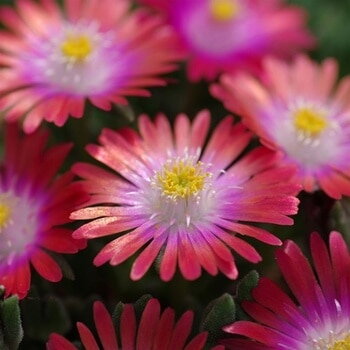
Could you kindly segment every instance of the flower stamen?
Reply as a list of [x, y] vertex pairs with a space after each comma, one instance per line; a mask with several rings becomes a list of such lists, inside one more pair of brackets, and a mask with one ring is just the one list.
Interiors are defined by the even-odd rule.
[[314, 137], [318, 136], [328, 125], [328, 122], [324, 115], [320, 112], [315, 111], [310, 108], [299, 108], [294, 114], [294, 124], [296, 128], [304, 134]]
[[203, 163], [199, 162], [195, 164], [190, 164], [182, 160], [180, 160], [173, 163], [166, 164], [161, 172], [158, 173], [156, 177], [158, 185], [162, 190], [164, 195], [175, 200], [178, 198], [187, 198], [193, 196], [199, 192], [204, 188], [206, 180], [210, 175], [210, 173], [204, 171], [203, 167]]
[[342, 340], [335, 342], [333, 346], [329, 347], [329, 350], [349, 350], [350, 348], [350, 335], [347, 336], [347, 337]]
[[236, 0], [211, 0], [210, 9], [212, 17], [216, 20], [219, 21], [225, 22], [231, 20], [235, 17], [236, 17], [239, 12], [239, 8], [237, 3]]
[[8, 205], [4, 204], [5, 203], [0, 203], [0, 230], [5, 227], [8, 223], [10, 219], [11, 215], [11, 211]]
[[71, 59], [75, 61], [82, 61], [88, 57], [91, 53], [93, 49], [93, 46], [88, 36], [82, 35], [71, 35], [67, 36], [66, 40], [62, 43], [61, 48], [62, 54], [67, 58]]

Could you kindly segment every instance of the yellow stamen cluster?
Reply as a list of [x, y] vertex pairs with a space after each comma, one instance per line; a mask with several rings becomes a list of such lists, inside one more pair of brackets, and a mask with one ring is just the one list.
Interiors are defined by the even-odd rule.
[[72, 59], [76, 61], [81, 61], [87, 58], [91, 53], [93, 49], [93, 47], [91, 41], [88, 37], [83, 35], [79, 35], [75, 36], [71, 35], [72, 36], [68, 36], [66, 40], [62, 43], [61, 48], [62, 54], [68, 58]]
[[294, 113], [294, 124], [297, 129], [302, 132], [310, 136], [314, 137], [319, 135], [326, 128], [328, 124], [327, 120], [322, 113], [315, 111], [310, 108], [301, 108]]
[[236, 17], [239, 12], [239, 7], [236, 1], [238, 0], [211, 0], [210, 6], [211, 14], [215, 20], [224, 22], [227, 21], [231, 20], [235, 17]]
[[344, 339], [340, 341], [337, 341], [333, 346], [329, 347], [329, 350], [350, 350], [350, 335]]
[[10, 218], [11, 212], [10, 208], [7, 205], [0, 203], [0, 229], [1, 229], [6, 226]]
[[168, 196], [174, 199], [181, 198], [187, 198], [191, 196], [196, 194], [204, 188], [205, 182], [210, 175], [211, 174], [203, 171], [202, 163], [200, 162], [194, 165], [188, 164], [182, 160], [176, 162], [171, 164], [167, 164], [161, 172], [157, 176], [157, 180], [158, 184], [162, 190], [164, 195]]

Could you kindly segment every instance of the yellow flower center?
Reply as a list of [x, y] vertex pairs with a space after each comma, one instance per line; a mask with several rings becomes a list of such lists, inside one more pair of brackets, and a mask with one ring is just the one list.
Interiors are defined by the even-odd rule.
[[183, 198], [187, 198], [194, 195], [200, 191], [204, 188], [206, 178], [210, 176], [210, 173], [204, 172], [203, 167], [201, 161], [194, 165], [188, 164], [182, 160], [181, 160], [174, 163], [165, 165], [164, 169], [160, 172], [157, 176], [158, 185], [162, 188], [164, 194], [174, 199], [179, 197]]
[[322, 113], [313, 110], [309, 108], [301, 108], [294, 113], [294, 125], [298, 130], [311, 136], [318, 136], [326, 128], [328, 124], [327, 120]]
[[331, 347], [330, 346], [328, 350], [350, 350], [350, 335], [348, 335], [345, 339], [338, 341], [332, 346]]
[[0, 230], [4, 227], [5, 227], [9, 220], [10, 219], [11, 211], [9, 207], [7, 205], [0, 203]]
[[231, 20], [235, 17], [236, 17], [239, 12], [239, 7], [236, 1], [237, 0], [211, 0], [210, 8], [213, 18], [218, 21], [222, 21], [222, 22]]
[[91, 54], [93, 47], [90, 39], [86, 36], [82, 35], [76, 35], [78, 36], [71, 35], [73, 36], [68, 36], [66, 40], [62, 43], [61, 48], [62, 54], [68, 58], [73, 59], [77, 61], [81, 61], [85, 59]]

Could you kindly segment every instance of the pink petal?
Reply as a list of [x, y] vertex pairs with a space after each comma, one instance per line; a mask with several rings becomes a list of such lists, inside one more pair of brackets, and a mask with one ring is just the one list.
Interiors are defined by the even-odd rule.
[[137, 327], [135, 313], [132, 305], [126, 305], [124, 306], [123, 311], [121, 317], [120, 325], [121, 342], [122, 350], [135, 350], [135, 348], [136, 328]]
[[179, 321], [177, 323], [174, 329], [170, 344], [169, 345], [168, 350], [176, 350], [183, 349], [183, 348], [190, 333], [192, 328], [193, 318], [193, 313], [189, 311], [187, 311], [187, 312], [183, 314]]
[[78, 322], [77, 325], [78, 330], [82, 343], [86, 349], [87, 350], [100, 350], [94, 337], [90, 330], [82, 323]]
[[49, 340], [46, 345], [47, 346], [47, 350], [77, 350], [77, 348], [70, 342], [60, 335], [55, 333], [52, 333], [50, 336]]
[[160, 306], [159, 302], [155, 299], [151, 299], [147, 304], [142, 314], [139, 326], [137, 337], [136, 346], [136, 350], [151, 350], [152, 348], [154, 338], [156, 329], [159, 321], [160, 313]]
[[51, 282], [57, 282], [61, 280], [62, 278], [62, 272], [59, 266], [48, 254], [41, 250], [38, 250], [31, 258], [31, 262], [37, 272], [44, 278]]
[[112, 319], [104, 305], [101, 302], [97, 301], [94, 304], [94, 319], [97, 331], [102, 344], [104, 350], [110, 350], [108, 349], [118, 350], [118, 346], [115, 332], [114, 325]]

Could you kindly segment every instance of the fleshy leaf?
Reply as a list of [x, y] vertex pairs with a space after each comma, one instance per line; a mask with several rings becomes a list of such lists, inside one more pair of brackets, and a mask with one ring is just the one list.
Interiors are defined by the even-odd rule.
[[12, 350], [16, 350], [21, 342], [23, 337], [23, 332], [19, 302], [17, 295], [6, 299], [1, 303], [1, 312], [2, 328], [3, 338], [5, 345], [5, 349]]
[[232, 296], [226, 293], [220, 297], [212, 301], [207, 307], [203, 318], [200, 327], [201, 331], [209, 331], [208, 343], [213, 344], [216, 340], [220, 338], [223, 332], [222, 329], [225, 326], [231, 323], [235, 320], [236, 309], [234, 300]]
[[245, 320], [249, 319], [248, 315], [244, 312], [240, 305], [243, 301], [252, 299], [251, 293], [253, 288], [257, 286], [259, 279], [259, 275], [257, 271], [253, 270], [250, 272], [245, 276], [244, 276], [238, 284], [237, 289], [235, 300], [236, 300], [236, 319], [239, 320]]

